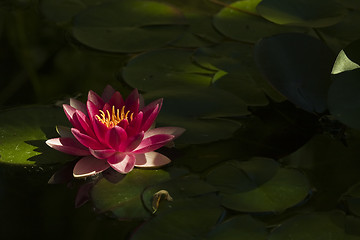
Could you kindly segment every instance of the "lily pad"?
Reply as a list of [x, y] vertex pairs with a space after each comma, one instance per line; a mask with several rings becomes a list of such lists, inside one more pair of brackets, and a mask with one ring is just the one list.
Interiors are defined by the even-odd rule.
[[119, 0], [104, 3], [100, 5], [90, 7], [80, 13], [74, 17], [72, 33], [75, 39], [81, 43], [92, 48], [104, 51], [115, 52], [137, 52], [151, 49], [161, 47], [174, 40], [183, 33], [185, 24], [182, 14], [175, 8], [165, 4], [153, 1], [134, 0], [134, 1]]
[[348, 190], [342, 197], [342, 199], [345, 203], [350, 212], [356, 216], [360, 217], [360, 183], [357, 183]]
[[289, 1], [285, 0], [263, 0], [256, 8], [259, 14], [268, 20], [273, 22], [277, 24], [288, 25], [300, 26], [305, 27], [324, 27], [332, 25], [340, 21], [342, 17], [346, 14], [346, 9], [341, 5], [334, 0], [319, 0], [315, 1], [307, 0], [293, 0]]
[[226, 36], [236, 40], [254, 43], [259, 39], [263, 37], [285, 32], [294, 31], [299, 31], [299, 29], [278, 25], [268, 21], [256, 13], [256, 7], [260, 0], [244, 0], [242, 1], [237, 1], [222, 9], [219, 13], [214, 16], [214, 25], [220, 32]]
[[141, 199], [141, 194], [144, 190], [146, 188], [150, 186], [170, 179], [169, 173], [163, 170], [148, 170], [134, 169], [121, 180], [119, 182], [115, 183], [110, 182], [104, 178], [99, 181], [93, 188], [91, 193], [91, 197], [95, 206], [99, 212], [104, 212], [111, 211], [116, 218], [123, 219], [144, 219], [151, 216], [151, 212], [146, 210]]
[[243, 116], [249, 114], [246, 105], [238, 98], [225, 91], [213, 88], [201, 88], [183, 89], [180, 88], [176, 89], [166, 89], [150, 92], [144, 95], [145, 99], [149, 102], [163, 96], [164, 100], [162, 109], [157, 119], [157, 124], [167, 126], [171, 125], [185, 128], [186, 132], [175, 142], [188, 144], [195, 143], [204, 143], [229, 138], [241, 125], [238, 121], [230, 120], [231, 117]]
[[41, 166], [50, 164], [63, 163], [75, 159], [75, 157], [61, 153], [52, 149], [45, 144], [45, 141], [50, 138], [57, 137], [57, 134], [55, 129], [56, 125], [69, 125], [68, 121], [62, 109], [61, 108], [46, 106], [30, 106], [26, 107], [19, 107], [0, 111], [0, 163], [14, 164], [19, 165], [26, 165]]
[[263, 240], [267, 239], [267, 230], [264, 223], [256, 220], [249, 215], [239, 215], [225, 221], [218, 225], [210, 232], [208, 234], [206, 239], [211, 240], [225, 240], [223, 239], [230, 240], [246, 239], [257, 240]]
[[268, 239], [271, 240], [285, 240], [289, 239], [296, 240], [310, 239], [317, 240], [325, 239], [340, 240], [356, 240], [360, 239], [359, 229], [360, 227], [360, 220], [350, 216], [346, 216], [343, 212], [337, 211], [332, 212], [316, 213], [308, 214], [304, 214], [296, 216], [288, 220], [283, 223], [278, 227], [272, 231]]
[[167, 211], [160, 214], [145, 223], [135, 231], [130, 240], [156, 239], [161, 240], [166, 240], [170, 239], [175, 240], [181, 240], [185, 239], [194, 240], [200, 239], [216, 225], [223, 211], [220, 207], [209, 207], [211, 206], [197, 204], [190, 201], [188, 204], [182, 207], [178, 207], [171, 211]]
[[219, 188], [223, 206], [237, 211], [246, 212], [281, 212], [303, 201], [309, 193], [310, 189], [310, 185], [305, 175], [296, 170], [281, 168], [274, 160], [263, 158], [254, 158], [249, 161], [241, 162], [230, 162], [216, 168], [208, 174], [207, 181], [216, 187]]
[[315, 189], [318, 189], [317, 193], [313, 195], [312, 203], [315, 208], [321, 210], [334, 208], [338, 206], [338, 202], [344, 192], [346, 192], [354, 183], [360, 181], [360, 177], [358, 173], [360, 166], [359, 157], [360, 159], [360, 148], [359, 150], [360, 139], [359, 134], [353, 131], [347, 133], [346, 147], [345, 145], [337, 139], [328, 135], [316, 135], [305, 145], [295, 152], [280, 160], [283, 163], [290, 167], [301, 169], [307, 173]]
[[[218, 190], [215, 187], [209, 184], [195, 175], [189, 175], [176, 178], [169, 181], [154, 185], [148, 188], [143, 192], [142, 196], [143, 202], [146, 207], [149, 211], [153, 211], [153, 198], [154, 194], [160, 191], [166, 191], [171, 197], [175, 203], [175, 207], [180, 201], [188, 201], [193, 200], [197, 197], [207, 194], [214, 193]], [[160, 202], [160, 207], [158, 212], [162, 213], [162, 212], [173, 208], [173, 202], [168, 202], [163, 208], [162, 204], [164, 203]], [[218, 202], [213, 205], [215, 205], [220, 201], [209, 194], [208, 202], [213, 201]], [[205, 201], [206, 197], [203, 198]]]
[[307, 111], [321, 113], [327, 109], [327, 93], [331, 82], [330, 77], [331, 68], [335, 58], [330, 49], [319, 40], [303, 34], [295, 33], [287, 33], [265, 38], [258, 42], [255, 48], [255, 59], [260, 70], [271, 84], [292, 102]]
[[168, 87], [187, 86], [192, 87], [201, 86], [206, 87], [210, 85], [212, 77], [215, 71], [210, 70], [194, 64], [191, 59], [192, 55], [192, 51], [179, 49], [163, 49], [149, 52], [139, 55], [131, 60], [129, 62], [123, 69], [122, 75], [125, 81], [131, 86], [140, 90], [146, 91], [155, 90]]

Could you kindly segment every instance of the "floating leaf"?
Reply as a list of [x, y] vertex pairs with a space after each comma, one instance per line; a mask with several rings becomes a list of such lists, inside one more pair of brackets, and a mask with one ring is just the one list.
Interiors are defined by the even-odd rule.
[[10, 164], [31, 165], [40, 166], [48, 164], [63, 163], [75, 159], [75, 157], [71, 156], [55, 151], [46, 145], [45, 142], [48, 138], [56, 137], [57, 134], [55, 129], [56, 125], [67, 125], [68, 122], [62, 109], [48, 106], [30, 106], [28, 107], [22, 107], [5, 110], [0, 111], [0, 162]]
[[196, 65], [191, 61], [192, 51], [177, 49], [163, 49], [149, 52], [139, 55], [131, 60], [123, 70], [123, 77], [126, 82], [133, 87], [144, 91], [157, 90], [163, 88], [170, 87], [177, 88], [177, 86], [187, 86], [192, 87], [201, 86], [206, 87], [210, 85], [212, 77], [215, 72]]
[[330, 83], [330, 74], [332, 65], [334, 61], [334, 57], [331, 51], [319, 40], [303, 34], [293, 33], [287, 33], [265, 38], [258, 42], [255, 48], [255, 59], [260, 69], [269, 82], [293, 103], [310, 112], [323, 113], [327, 108], [327, 93]]
[[145, 188], [158, 183], [169, 179], [170, 177], [166, 171], [160, 170], [147, 170], [135, 169], [129, 173], [120, 181], [116, 183], [111, 183], [104, 178], [99, 181], [93, 188], [91, 195], [94, 204], [98, 211], [103, 212], [111, 211], [118, 219], [143, 219], [149, 217], [151, 212], [146, 210], [141, 200], [141, 194]]
[[255, 9], [256, 5], [261, 1], [259, 0], [241, 0], [243, 1], [238, 1], [231, 4], [227, 7], [223, 8], [219, 13], [214, 16], [214, 25], [220, 32], [226, 36], [236, 40], [255, 43], [259, 39], [263, 37], [285, 32], [294, 31], [299, 31], [299, 29], [292, 28], [278, 25], [270, 22], [264, 19], [256, 13]]
[[306, 27], [324, 27], [332, 25], [340, 21], [342, 17], [346, 14], [346, 9], [335, 1], [333, 0], [319, 0], [315, 1], [305, 0], [262, 0], [256, 8], [259, 14], [268, 20], [278, 24], [299, 26]]
[[225, 91], [213, 88], [196, 88], [188, 89], [177, 88], [173, 89], [165, 89], [151, 92], [144, 95], [145, 99], [149, 102], [163, 96], [164, 100], [162, 109], [157, 120], [157, 125], [163, 125], [168, 124], [185, 128], [186, 131], [175, 143], [187, 143], [185, 144], [211, 142], [216, 140], [229, 138], [240, 126], [239, 122], [228, 119], [226, 117], [232, 117], [243, 116], [249, 114], [246, 105], [238, 98]]
[[218, 225], [210, 232], [208, 234], [206, 239], [211, 240], [222, 240], [226, 239], [227, 240], [248, 239], [255, 240], [263, 240], [267, 239], [267, 231], [264, 224], [256, 220], [249, 215], [238, 215]]
[[185, 239], [194, 240], [199, 239], [215, 225], [218, 221], [223, 211], [221, 208], [208, 206], [206, 204], [202, 205], [193, 201], [189, 201], [184, 207], [177, 207], [171, 211], [167, 211], [160, 214], [145, 223], [135, 231], [130, 240], [156, 239], [161, 240], [181, 240]]
[[272, 231], [270, 235], [269, 240], [285, 240], [290, 239], [294, 240], [313, 239], [315, 240], [319, 239], [345, 240], [343, 239], [351, 240], [355, 240], [360, 239], [360, 234], [358, 229], [360, 228], [360, 220], [350, 216], [346, 216], [343, 212], [337, 211], [332, 212], [316, 213], [299, 215], [292, 218], [286, 221]]
[[312, 203], [319, 209], [330, 209], [336, 207], [341, 196], [355, 182], [360, 182], [360, 177], [358, 171], [360, 164], [359, 160], [360, 156], [360, 148], [359, 150], [360, 139], [359, 134], [352, 131], [347, 134], [347, 146], [344, 146], [344, 144], [328, 135], [316, 135], [305, 145], [295, 152], [280, 160], [283, 163], [290, 167], [301, 169], [307, 172], [310, 179], [314, 186], [314, 188], [320, 190], [313, 196]]
[[207, 177], [207, 181], [220, 189], [220, 196], [222, 199], [222, 204], [226, 207], [237, 211], [248, 212], [280, 212], [303, 201], [310, 191], [310, 186], [306, 177], [297, 170], [291, 169], [280, 168], [277, 162], [270, 159], [262, 158], [253, 158], [252, 160], [243, 162], [230, 162], [219, 166], [209, 173]]
[[176, 39], [179, 35], [183, 33], [185, 23], [181, 14], [177, 9], [165, 4], [153, 1], [132, 0], [134, 1], [119, 0], [115, 1], [107, 2], [97, 6], [90, 7], [74, 17], [72, 33], [75, 39], [85, 45], [99, 50], [113, 52], [137, 52], [160, 47]]

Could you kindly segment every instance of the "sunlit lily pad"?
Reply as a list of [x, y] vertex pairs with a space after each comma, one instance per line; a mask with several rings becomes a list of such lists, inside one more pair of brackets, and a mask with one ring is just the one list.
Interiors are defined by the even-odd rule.
[[192, 87], [201, 86], [206, 87], [210, 85], [212, 77], [215, 71], [210, 70], [194, 64], [191, 59], [193, 51], [177, 49], [163, 49], [149, 52], [140, 55], [132, 59], [123, 70], [122, 74], [125, 81], [134, 88], [145, 91], [156, 90], [168, 87], [187, 86]]
[[341, 5], [335, 1], [325, 0], [319, 0], [315, 1], [307, 0], [264, 0], [257, 6], [257, 10], [259, 14], [268, 20], [278, 24], [289, 25], [301, 26], [308, 27], [323, 27], [332, 25], [340, 21], [342, 17], [346, 14], [346, 9]]
[[360, 220], [351, 216], [346, 216], [343, 212], [337, 211], [332, 212], [316, 213], [299, 215], [287, 220], [271, 232], [269, 240], [289, 240], [287, 239], [298, 240], [311, 239], [318, 240], [322, 239], [343, 240], [356, 240], [360, 239], [360, 234], [359, 230], [360, 226]]
[[49, 148], [44, 142], [49, 138], [58, 136], [55, 129], [56, 125], [67, 125], [68, 122], [62, 109], [60, 108], [45, 106], [29, 106], [9, 109], [0, 111], [0, 162], [10, 164], [31, 165], [40, 166], [48, 164], [63, 163], [75, 159], [75, 157], [64, 154]]
[[222, 199], [222, 204], [226, 207], [237, 211], [246, 212], [281, 212], [288, 208], [293, 206], [303, 201], [309, 193], [310, 189], [310, 185], [305, 175], [296, 170], [292, 169], [281, 168], [274, 160], [263, 158], [254, 158], [249, 161], [241, 162], [234, 161], [226, 163], [216, 168], [208, 174], [207, 181], [220, 189], [220, 196]]
[[231, 117], [243, 116], [249, 114], [246, 105], [238, 98], [225, 91], [213, 88], [198, 88], [186, 89], [167, 89], [150, 92], [144, 96], [149, 102], [163, 96], [164, 100], [162, 109], [157, 119], [157, 125], [171, 125], [185, 128], [186, 132], [175, 142], [188, 144], [195, 143], [204, 143], [229, 138], [241, 125], [238, 121], [230, 120]]
[[175, 8], [168, 5], [153, 1], [148, 1], [136, 0], [132, 1], [118, 0], [104, 3], [100, 5], [88, 8], [74, 17], [72, 33], [75, 39], [87, 46], [100, 50], [112, 52], [136, 52], [161, 47], [174, 40], [183, 32], [185, 23], [182, 14]]
[[255, 59], [261, 71], [270, 83], [292, 102], [302, 108], [310, 112], [324, 112], [327, 108], [327, 92], [331, 82], [330, 77], [331, 68], [335, 58], [330, 49], [319, 40], [303, 34], [293, 33], [281, 34], [266, 38], [257, 43], [255, 50]]
[[256, 6], [261, 0], [244, 0], [242, 1], [238, 1], [231, 4], [227, 7], [223, 8], [219, 13], [214, 16], [214, 25], [220, 32], [226, 36], [236, 40], [250, 42], [255, 42], [259, 39], [263, 37], [285, 32], [294, 31], [294, 30], [298, 31], [300, 30], [275, 24], [266, 20], [256, 13]]
[[110, 211], [116, 217], [120, 219], [144, 219], [151, 216], [151, 211], [146, 210], [141, 199], [141, 194], [145, 188], [163, 181], [166, 181], [170, 179], [169, 173], [163, 170], [148, 170], [134, 169], [121, 180], [116, 183], [112, 183], [104, 178], [99, 181], [93, 188], [91, 194], [92, 199], [97, 211], [102, 212]]

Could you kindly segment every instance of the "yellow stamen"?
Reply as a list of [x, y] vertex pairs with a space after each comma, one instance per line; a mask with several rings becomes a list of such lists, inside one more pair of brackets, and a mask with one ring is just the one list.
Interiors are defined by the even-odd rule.
[[129, 109], [125, 114], [125, 107], [124, 105], [121, 109], [121, 112], [119, 109], [115, 109], [115, 106], [112, 106], [111, 113], [107, 109], [105, 114], [105, 111], [99, 110], [99, 114], [95, 116], [98, 120], [109, 128], [115, 127], [118, 124], [123, 120], [133, 121], [133, 113], [130, 114], [130, 118], [129, 120], [128, 116], [130, 112]]

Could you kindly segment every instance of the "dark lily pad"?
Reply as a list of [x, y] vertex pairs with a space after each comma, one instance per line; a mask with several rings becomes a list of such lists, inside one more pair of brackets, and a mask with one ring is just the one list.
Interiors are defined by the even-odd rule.
[[324, 27], [332, 25], [340, 21], [342, 17], [346, 14], [346, 9], [341, 5], [334, 0], [319, 0], [315, 1], [307, 0], [293, 0], [289, 1], [285, 0], [263, 0], [256, 8], [259, 14], [268, 20], [278, 24], [299, 26], [306, 27]]
[[100, 5], [90, 7], [80, 13], [74, 17], [72, 33], [75, 39], [85, 45], [99, 50], [113, 52], [137, 52], [157, 48], [163, 46], [179, 37], [183, 33], [185, 23], [182, 14], [174, 7], [159, 2], [136, 0], [132, 1], [118, 0], [104, 3]]
[[357, 183], [348, 190], [342, 197], [342, 199], [345, 203], [350, 212], [355, 215], [359, 217], [360, 217], [360, 183]]
[[329, 90], [328, 99], [328, 103], [330, 112], [334, 116], [339, 120], [349, 126], [355, 128], [360, 129], [360, 98], [359, 94], [360, 88], [360, 68], [350, 71], [343, 72], [332, 76], [333, 82]]
[[144, 219], [151, 216], [151, 211], [146, 210], [141, 199], [141, 194], [144, 190], [146, 188], [150, 186], [170, 179], [169, 173], [162, 170], [147, 170], [135, 169], [129, 173], [120, 181], [116, 183], [112, 183], [104, 178], [99, 181], [93, 188], [91, 193], [91, 197], [95, 206], [99, 212], [105, 212], [110, 211], [116, 218], [123, 219]]
[[123, 70], [122, 75], [125, 81], [134, 88], [145, 91], [156, 90], [168, 87], [187, 86], [192, 87], [201, 86], [206, 87], [210, 85], [212, 77], [215, 71], [210, 70], [194, 64], [191, 58], [193, 51], [177, 49], [163, 49], [149, 52], [139, 55], [131, 60]]
[[270, 83], [292, 102], [307, 111], [321, 113], [327, 109], [327, 94], [330, 83], [330, 74], [333, 63], [335, 59], [330, 49], [319, 40], [303, 34], [295, 33], [287, 33], [265, 38], [258, 42], [255, 48], [255, 59], [261, 71]]
[[254, 43], [259, 39], [263, 37], [285, 32], [294, 31], [298, 31], [300, 30], [275, 24], [266, 20], [256, 13], [256, 7], [260, 0], [244, 0], [242, 1], [238, 1], [231, 4], [227, 7], [223, 8], [219, 13], [214, 16], [214, 25], [220, 32], [226, 36], [236, 40]]
[[237, 121], [231, 120], [228, 118], [242, 116], [249, 114], [246, 105], [238, 98], [225, 91], [213, 88], [199, 88], [185, 89], [174, 89], [166, 89], [150, 92], [144, 95], [145, 99], [149, 102], [158, 98], [163, 97], [164, 101], [162, 109], [157, 119], [157, 125], [185, 127], [186, 131], [176, 142], [185, 144], [210, 142], [231, 137], [234, 132], [242, 125]]
[[310, 191], [310, 185], [305, 175], [296, 170], [292, 169], [280, 168], [277, 162], [273, 160], [264, 158], [254, 158], [249, 161], [241, 162], [230, 162], [216, 168], [208, 174], [207, 179], [208, 182], [219, 188], [223, 206], [237, 211], [248, 212], [281, 212], [303, 201]]
[[316, 213], [299, 215], [292, 218], [286, 221], [274, 230], [270, 234], [269, 240], [285, 240], [289, 239], [296, 240], [310, 239], [317, 240], [323, 239], [344, 240], [355, 240], [360, 239], [360, 232], [359, 234], [360, 223], [359, 219], [350, 216], [346, 216], [343, 212], [337, 211], [332, 212]]
[[264, 223], [256, 220], [249, 215], [239, 215], [225, 221], [218, 225], [210, 232], [208, 234], [206, 239], [211, 240], [225, 240], [223, 239], [230, 240], [244, 239], [259, 240], [263, 240], [267, 239], [267, 230]]
[[62, 163], [75, 159], [74, 156], [67, 155], [52, 149], [45, 144], [45, 141], [50, 138], [57, 137], [57, 134], [55, 129], [56, 125], [69, 125], [68, 121], [62, 109], [61, 108], [46, 106], [31, 106], [27, 107], [22, 107], [3, 110], [0, 113], [0, 163], [40, 166], [51, 164]]
[[338, 202], [344, 192], [345, 192], [356, 182], [360, 182], [360, 177], [358, 171], [360, 164], [359, 160], [360, 156], [360, 151], [359, 147], [360, 141], [359, 134], [353, 131], [347, 133], [347, 146], [338, 140], [328, 135], [316, 135], [305, 145], [297, 151], [282, 159], [280, 161], [290, 167], [301, 169], [307, 172], [310, 179], [315, 189], [318, 189], [317, 193], [313, 195], [312, 203], [315, 208], [321, 210], [334, 208], [338, 206]]
[[130, 240], [154, 239], [163, 240], [173, 239], [171, 240], [184, 240], [182, 239], [196, 240], [201, 238], [215, 226], [218, 221], [223, 211], [222, 209], [218, 207], [210, 206], [204, 202], [201, 204], [194, 201], [190, 201], [185, 205], [175, 208], [171, 211], [167, 211], [160, 214], [145, 223], [135, 231]]

